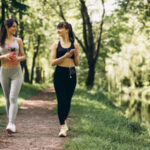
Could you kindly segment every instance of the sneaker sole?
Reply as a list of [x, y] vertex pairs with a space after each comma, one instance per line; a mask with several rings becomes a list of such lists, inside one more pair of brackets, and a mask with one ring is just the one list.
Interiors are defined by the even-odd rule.
[[10, 129], [6, 129], [6, 130], [8, 134], [12, 134], [13, 133]]
[[64, 133], [57, 135], [60, 137], [66, 137], [68, 135], [66, 134], [62, 134]]
[[63, 134], [59, 135], [59, 137], [66, 137], [68, 135], [61, 135]]

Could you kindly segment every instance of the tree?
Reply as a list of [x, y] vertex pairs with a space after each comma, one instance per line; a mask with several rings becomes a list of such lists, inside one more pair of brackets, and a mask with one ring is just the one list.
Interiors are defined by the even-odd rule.
[[37, 37], [37, 46], [35, 47], [36, 51], [34, 52], [32, 65], [31, 76], [30, 84], [31, 83], [32, 85], [34, 75], [34, 71], [36, 59], [37, 56], [39, 51], [41, 39], [40, 35], [39, 34]]
[[[20, 30], [19, 34], [22, 40], [24, 40], [24, 33], [23, 35], [24, 31], [24, 27], [25, 25], [23, 21], [23, 14], [21, 10], [19, 10], [19, 18], [20, 26]], [[25, 82], [29, 82], [29, 72], [27, 66], [27, 60], [25, 60], [21, 62], [22, 69], [24, 69], [25, 70], [24, 75], [24, 80]], [[24, 50], [26, 54], [26, 49], [24, 46]]]
[[84, 0], [80, 0], [80, 5], [81, 3], [80, 9], [82, 17], [83, 23], [83, 34], [84, 44], [81, 44], [81, 42], [79, 39], [78, 40], [83, 49], [84, 53], [85, 52], [88, 62], [89, 69], [88, 76], [86, 81], [86, 85], [89, 87], [92, 87], [94, 82], [95, 71], [95, 67], [98, 56], [100, 49], [102, 33], [103, 24], [103, 20], [105, 12], [104, 5], [104, 0], [100, 1], [102, 2], [103, 9], [102, 10], [101, 22], [99, 26], [98, 37], [95, 43], [94, 38], [93, 32], [92, 23], [89, 16], [87, 6], [86, 8], [85, 2]]
[[1, 0], [1, 16], [2, 14], [1, 18], [1, 22], [3, 22], [5, 19], [5, 12], [6, 4], [5, 0]]

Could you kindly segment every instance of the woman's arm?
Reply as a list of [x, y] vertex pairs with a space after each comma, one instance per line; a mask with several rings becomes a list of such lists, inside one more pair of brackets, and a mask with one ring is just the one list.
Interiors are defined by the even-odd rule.
[[[10, 53], [5, 54], [1, 54], [0, 52], [0, 60], [5, 60], [3, 59], [7, 60], [11, 60], [10, 57], [11, 57]], [[0, 45], [0, 50], [1, 52], [2, 48]], [[1, 46], [1, 42], [0, 44]]]
[[20, 56], [19, 56], [15, 59], [18, 59], [15, 61], [22, 61], [26, 59], [23, 47], [23, 43], [21, 39], [19, 38], [17, 38], [17, 41], [19, 45], [19, 48]]
[[0, 53], [0, 60], [5, 60], [3, 59], [7, 60], [11, 60], [10, 57], [11, 57], [10, 53], [6, 54], [1, 55]]
[[75, 46], [75, 50], [74, 54], [75, 58], [74, 57], [74, 62], [76, 66], [79, 65], [79, 46], [76, 42], [74, 45]]
[[64, 58], [70, 58], [73, 54], [74, 53], [68, 52], [63, 56], [59, 58], [56, 58], [56, 54], [58, 45], [59, 44], [55, 42], [52, 46], [51, 54], [50, 57], [50, 61], [52, 66], [57, 65], [61, 63], [66, 59]]

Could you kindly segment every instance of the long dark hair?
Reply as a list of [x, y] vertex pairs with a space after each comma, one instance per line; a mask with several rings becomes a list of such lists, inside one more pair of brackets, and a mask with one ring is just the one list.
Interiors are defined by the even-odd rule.
[[18, 22], [14, 19], [7, 19], [9, 20], [5, 20], [2, 24], [0, 30], [0, 46], [4, 46], [6, 37], [7, 35], [7, 31], [5, 26], [7, 25], [8, 28], [12, 27], [12, 26], [15, 21], [18, 26]]
[[73, 31], [72, 26], [70, 23], [66, 22], [60, 22], [57, 27], [59, 29], [64, 27], [65, 29], [69, 29], [69, 39], [71, 43], [74, 43], [74, 35]]

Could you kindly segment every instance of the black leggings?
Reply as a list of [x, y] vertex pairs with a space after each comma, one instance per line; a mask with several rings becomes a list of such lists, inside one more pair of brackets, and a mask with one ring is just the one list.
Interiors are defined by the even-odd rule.
[[58, 105], [58, 115], [60, 124], [63, 125], [68, 116], [70, 110], [71, 102], [72, 97], [75, 89], [76, 83], [76, 74], [75, 67], [71, 68], [71, 70], [67, 67], [63, 67], [57, 66], [54, 73], [54, 85], [56, 93]]

